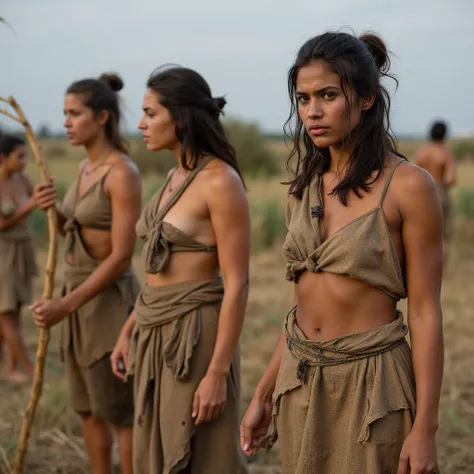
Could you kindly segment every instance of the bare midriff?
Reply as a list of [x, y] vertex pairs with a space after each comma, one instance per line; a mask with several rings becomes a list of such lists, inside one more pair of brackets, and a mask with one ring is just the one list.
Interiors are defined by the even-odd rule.
[[[95, 260], [102, 261], [106, 259], [111, 253], [112, 249], [111, 232], [108, 230], [103, 230], [81, 227], [80, 229], [80, 233], [82, 240], [89, 255]], [[71, 254], [66, 257], [69, 264], [73, 264], [73, 259]]]
[[171, 254], [168, 265], [158, 274], [146, 273], [146, 281], [149, 286], [161, 286], [197, 280], [209, 280], [219, 277], [218, 257], [216, 252], [175, 252]]
[[309, 340], [324, 341], [348, 334], [359, 333], [392, 322], [395, 317], [396, 301], [380, 290], [357, 280], [344, 276], [322, 272], [314, 273], [307, 271], [300, 275], [298, 282], [298, 305], [296, 313], [297, 323]]

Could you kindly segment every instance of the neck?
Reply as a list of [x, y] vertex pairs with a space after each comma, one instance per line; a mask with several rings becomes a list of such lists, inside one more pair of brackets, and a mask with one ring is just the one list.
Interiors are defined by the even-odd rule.
[[329, 172], [341, 173], [347, 169], [347, 165], [349, 161], [351, 154], [351, 150], [347, 148], [343, 148], [342, 146], [332, 146], [329, 148], [331, 160]]
[[6, 181], [10, 180], [10, 179], [14, 173], [15, 172], [12, 172], [3, 166], [0, 166], [0, 175], [3, 180]]
[[[174, 147], [170, 148], [177, 161], [178, 165], [178, 167], [182, 172], [186, 172], [189, 171], [185, 169], [183, 165], [182, 152], [182, 147], [180, 143], [178, 142]], [[189, 161], [190, 154], [188, 151], [186, 154], [186, 160]]]
[[115, 148], [109, 143], [107, 141], [104, 137], [99, 137], [92, 142], [85, 145], [89, 161], [93, 165], [98, 163], [110, 154]]

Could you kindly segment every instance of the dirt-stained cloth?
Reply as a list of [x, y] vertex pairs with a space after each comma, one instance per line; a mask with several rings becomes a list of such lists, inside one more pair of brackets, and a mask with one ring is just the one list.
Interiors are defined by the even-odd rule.
[[28, 229], [26, 219], [17, 224], [1, 231], [0, 233], [0, 314], [12, 312], [17, 312], [19, 305], [31, 302], [33, 279], [38, 273], [32, 237]]
[[[74, 356], [81, 367], [88, 367], [103, 358], [103, 356], [113, 351], [119, 335], [140, 290], [140, 286], [132, 267], [128, 267], [120, 277], [101, 293], [85, 303], [73, 313], [63, 320], [61, 329], [60, 342], [61, 355], [63, 359], [67, 351]], [[88, 279], [101, 263], [90, 255], [81, 236], [81, 226], [105, 230], [110, 230], [112, 218], [111, 203], [103, 188], [105, 179], [111, 167], [104, 176], [93, 185], [79, 198], [78, 193], [80, 178], [69, 189], [60, 208], [67, 219], [65, 226], [66, 235], [65, 244], [66, 255], [64, 277], [63, 294], [68, 294]]]
[[392, 323], [360, 333], [345, 335], [328, 341], [318, 342], [308, 340], [296, 323], [296, 307], [287, 316], [284, 327], [287, 343], [284, 349], [273, 398], [274, 432], [265, 442], [267, 449], [279, 438], [282, 467], [285, 474], [375, 474], [396, 473], [403, 442], [411, 429], [415, 415], [415, 383], [410, 349], [405, 338], [408, 330], [403, 321], [403, 315], [399, 312]]
[[163, 286], [144, 286], [136, 303], [136, 324], [130, 350], [130, 371], [135, 377], [135, 416], [133, 454], [135, 474], [177, 474], [189, 464], [192, 474], [246, 474], [246, 461], [239, 445], [239, 404], [240, 382], [239, 355], [237, 350], [228, 376], [226, 405], [223, 413], [214, 421], [195, 427], [192, 415], [192, 405], [194, 394], [206, 373], [213, 354], [218, 329], [219, 313], [224, 291], [221, 279], [201, 281], [192, 281]]

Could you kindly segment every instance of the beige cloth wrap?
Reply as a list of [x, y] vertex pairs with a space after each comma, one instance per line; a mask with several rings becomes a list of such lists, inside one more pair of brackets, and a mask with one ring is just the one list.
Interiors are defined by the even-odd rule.
[[[212, 358], [217, 336], [220, 308], [224, 293], [222, 279], [217, 279], [202, 281], [190, 281], [164, 286], [144, 286], [136, 302], [136, 325], [130, 350], [129, 371], [134, 374], [136, 412], [133, 453], [135, 474], [175, 474], [188, 466], [193, 474], [243, 474], [247, 472], [245, 457], [239, 445], [239, 407], [240, 383], [239, 350], [236, 350], [227, 381], [227, 399], [224, 411], [216, 420], [195, 427], [192, 417], [192, 405], [195, 392], [206, 373]], [[136, 226], [137, 235], [145, 241], [142, 251], [146, 273], [157, 274], [166, 268], [173, 252], [217, 252], [216, 246], [208, 246], [189, 236], [163, 219], [195, 177], [213, 159], [207, 156], [186, 177], [183, 183], [160, 209], [161, 198], [170, 178], [171, 173], [160, 191], [146, 205]]]
[[4, 230], [0, 232], [0, 313], [16, 312], [20, 304], [31, 303], [33, 278], [38, 275], [34, 248], [31, 235], [25, 220], [16, 225]]
[[283, 247], [283, 252], [286, 262], [286, 279], [297, 282], [300, 274], [305, 271], [317, 273], [322, 271], [338, 275], [343, 275], [361, 281], [381, 290], [395, 300], [406, 298], [405, 280], [398, 256], [383, 210], [383, 204], [395, 169], [406, 160], [396, 159], [387, 174], [378, 205], [369, 211], [349, 222], [324, 240], [322, 229], [326, 224], [324, 218], [323, 175], [316, 174], [310, 186], [305, 187], [301, 200], [292, 194], [288, 197], [286, 211], [286, 221], [288, 232]]
[[449, 193], [449, 187], [442, 181], [436, 181], [435, 183], [439, 200], [441, 204], [443, 216], [443, 233], [444, 239], [448, 239], [452, 236], [453, 226], [453, 219], [452, 204], [451, 199]]
[[[88, 301], [62, 321], [60, 337], [60, 353], [63, 361], [67, 350], [72, 350], [79, 365], [85, 367], [92, 365], [114, 349], [118, 337], [139, 293], [140, 286], [132, 267], [128, 267], [116, 281], [98, 295]], [[88, 189], [81, 198], [78, 198], [79, 179], [70, 187], [59, 210], [68, 218], [64, 228], [66, 233], [65, 244], [65, 263], [64, 282], [62, 293], [64, 295], [72, 291], [88, 279], [102, 262], [91, 257], [82, 238], [80, 230], [81, 225], [97, 229], [110, 230], [112, 216], [110, 200], [102, 187], [111, 167], [105, 175]], [[72, 257], [72, 265], [68, 261], [68, 255]]]
[[415, 415], [415, 383], [410, 349], [405, 338], [408, 330], [399, 311], [392, 323], [360, 333], [347, 335], [323, 342], [309, 341], [297, 325], [295, 308], [287, 316], [283, 329], [287, 341], [283, 354], [273, 398], [275, 430], [264, 443], [268, 450], [279, 437], [283, 474], [377, 474], [396, 473], [402, 445], [412, 426]]
[[130, 350], [129, 371], [134, 374], [135, 387], [134, 468], [135, 474], [177, 474], [190, 463], [191, 473], [240, 474], [246, 473], [246, 462], [239, 446], [239, 402], [240, 384], [239, 355], [237, 350], [228, 379], [227, 400], [224, 412], [214, 421], [195, 427], [192, 416], [192, 406], [194, 394], [206, 372], [213, 354], [218, 329], [219, 313], [224, 291], [221, 279], [203, 281], [191, 281], [171, 285], [154, 287], [145, 285], [136, 302], [136, 325]]

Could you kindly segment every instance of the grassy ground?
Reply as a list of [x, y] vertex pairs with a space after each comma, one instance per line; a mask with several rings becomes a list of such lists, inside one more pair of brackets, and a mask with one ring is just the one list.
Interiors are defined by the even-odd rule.
[[[474, 377], [472, 369], [472, 346], [474, 339], [474, 294], [471, 283], [474, 278], [474, 225], [458, 217], [449, 267], [445, 277], [443, 292], [444, 325], [446, 348], [446, 366], [441, 405], [441, 424], [438, 435], [438, 444], [441, 472], [447, 474], [474, 473]], [[242, 364], [243, 406], [247, 406], [255, 386], [264, 370], [274, 348], [283, 318], [290, 305], [293, 287], [284, 280], [284, 265], [281, 255], [281, 247], [277, 239], [272, 248], [263, 250], [263, 243], [257, 238], [251, 262], [251, 289], [247, 316], [242, 339]], [[89, 472], [78, 418], [68, 410], [64, 370], [58, 359], [57, 342], [57, 329], [52, 335], [47, 363], [46, 381], [30, 442], [25, 472], [29, 474], [49, 473], [76, 474]], [[9, 472], [5, 466], [13, 457], [22, 414], [29, 394], [29, 386], [0, 382], [0, 472]], [[281, 219], [281, 207], [284, 201], [284, 187], [278, 184], [278, 179], [249, 181], [249, 199], [254, 210], [253, 225], [254, 233], [263, 232], [268, 220]], [[269, 453], [258, 453], [251, 461], [251, 474], [264, 474], [279, 473], [276, 449]], [[54, 159], [55, 176], [65, 182], [70, 181], [76, 168], [77, 156], [69, 159]], [[33, 356], [36, 346], [37, 332], [26, 310], [23, 315], [24, 333], [29, 351]], [[474, 166], [464, 164], [459, 171], [461, 187], [474, 187]], [[280, 206], [280, 213], [259, 212], [266, 201]], [[155, 187], [160, 178], [150, 177], [145, 180], [145, 188]], [[46, 254], [43, 249], [38, 255], [40, 266], [44, 267]], [[139, 274], [143, 274], [139, 256], [134, 261]], [[36, 295], [41, 294], [42, 280], [37, 280]], [[272, 232], [281, 233], [281, 221]], [[62, 266], [58, 264], [57, 275], [61, 276]], [[34, 168], [31, 177], [36, 178]]]

